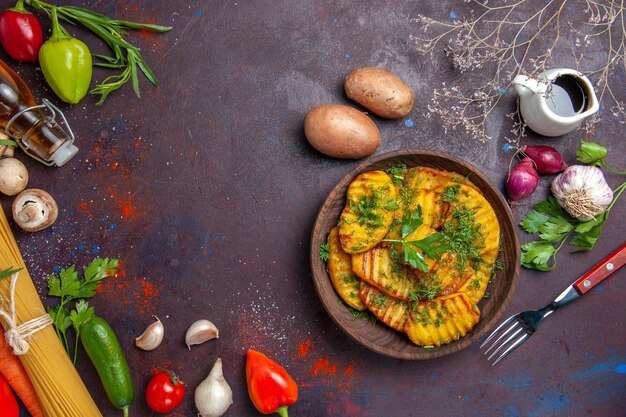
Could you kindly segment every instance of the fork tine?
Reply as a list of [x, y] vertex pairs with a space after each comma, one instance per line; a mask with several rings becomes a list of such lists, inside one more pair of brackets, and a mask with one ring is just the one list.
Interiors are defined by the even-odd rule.
[[[498, 346], [500, 341], [504, 339], [507, 335], [513, 331], [518, 329], [521, 328], [521, 323], [517, 320], [516, 320], [501, 334], [500, 334], [498, 338], [494, 341], [493, 342], [484, 353], [484, 355], [486, 355], [494, 348]], [[501, 343], [505, 345], [506, 342]]]
[[[518, 335], [522, 332], [524, 332], [524, 330], [522, 326], [518, 324], [517, 326], [512, 326], [511, 330], [512, 329], [517, 328], [517, 330], [504, 341], [500, 344], [498, 346], [488, 357], [487, 360], [491, 360], [493, 356], [494, 356], [505, 346]], [[506, 335], [502, 335], [492, 346], [492, 347], [497, 345], [498, 340], [499, 340]], [[485, 352], [486, 356], [487, 352]]]
[[528, 333], [524, 333], [519, 339], [508, 348], [496, 359], [492, 365], [493, 366], [495, 365], [506, 356], [513, 350], [526, 340], [529, 336], [529, 334]]
[[480, 346], [479, 349], [482, 349], [491, 339], [497, 335], [500, 330], [513, 320], [515, 319], [516, 315], [513, 315], [506, 320], [497, 327], [488, 337]]

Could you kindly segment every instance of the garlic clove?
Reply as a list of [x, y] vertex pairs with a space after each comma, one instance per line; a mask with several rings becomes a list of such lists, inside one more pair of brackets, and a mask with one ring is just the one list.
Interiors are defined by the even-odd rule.
[[191, 345], [195, 345], [200, 344], [212, 339], [219, 338], [219, 332], [217, 328], [211, 321], [204, 319], [193, 322], [188, 329], [185, 337], [185, 341], [189, 350], [191, 347]]
[[150, 324], [140, 336], [135, 339], [135, 343], [137, 347], [144, 350], [149, 351], [156, 349], [161, 343], [163, 339], [164, 335], [164, 327], [162, 323], [158, 318], [159, 317], [154, 316], [157, 322]]

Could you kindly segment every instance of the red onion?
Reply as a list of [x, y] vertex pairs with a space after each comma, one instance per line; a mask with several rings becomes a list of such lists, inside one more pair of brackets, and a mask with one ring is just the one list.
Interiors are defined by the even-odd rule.
[[539, 174], [554, 174], [562, 171], [568, 166], [564, 161], [561, 155], [556, 149], [549, 146], [537, 146], [527, 145], [529, 146], [524, 146], [520, 149], [523, 154], [534, 162], [536, 170]]
[[511, 170], [506, 181], [505, 185], [512, 204], [515, 204], [522, 200], [527, 198], [536, 190], [539, 180], [539, 176], [536, 170], [535, 170], [533, 161], [529, 158], [525, 158]]

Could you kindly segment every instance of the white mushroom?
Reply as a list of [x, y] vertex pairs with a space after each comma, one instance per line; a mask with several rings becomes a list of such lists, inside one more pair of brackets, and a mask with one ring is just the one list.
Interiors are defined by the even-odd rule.
[[13, 217], [16, 223], [24, 230], [28, 232], [35, 232], [43, 229], [51, 225], [56, 221], [58, 214], [58, 208], [54, 199], [46, 192], [40, 189], [28, 189], [21, 192], [15, 199], [12, 207]]
[[6, 145], [0, 145], [0, 157], [13, 157], [14, 155], [14, 149], [16, 149], [12, 146]]
[[26, 166], [20, 161], [14, 158], [5, 158], [0, 160], [0, 192], [10, 196], [16, 195], [26, 188], [29, 178]]
[[[15, 146], [5, 145], [0, 145], [0, 157], [12, 157], [14, 156], [14, 152]], [[10, 139], [1, 129], [0, 132], [0, 140], [8, 140]]]

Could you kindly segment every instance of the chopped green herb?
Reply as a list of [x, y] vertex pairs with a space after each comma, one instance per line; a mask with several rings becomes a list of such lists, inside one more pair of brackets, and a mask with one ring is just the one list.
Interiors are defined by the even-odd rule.
[[461, 186], [457, 184], [458, 185], [450, 186], [446, 186], [443, 191], [442, 194], [441, 200], [445, 202], [458, 202], [458, 195], [460, 191]]
[[330, 245], [327, 243], [323, 243], [325, 244], [320, 245], [319, 252], [319, 257], [323, 262], [327, 262], [329, 260], [330, 252]]
[[426, 282], [429, 280], [421, 280], [415, 290], [409, 293], [409, 300], [413, 302], [418, 302], [422, 300], [426, 300], [431, 301], [435, 298], [442, 289], [441, 285], [436, 285], [431, 282]]
[[378, 322], [377, 318], [367, 310], [361, 311], [357, 310], [353, 308], [349, 307], [349, 310], [352, 316], [358, 319], [370, 321], [370, 323], [375, 324]]
[[399, 164], [397, 165], [389, 168], [384, 171], [391, 177], [393, 183], [398, 185], [402, 183], [404, 181], [405, 175], [407, 168], [405, 164]]
[[386, 303], [389, 300], [383, 295], [377, 295], [372, 301], [372, 305], [375, 307], [380, 308], [384, 307]]
[[450, 248], [457, 254], [457, 262], [456, 269], [463, 270], [468, 262], [474, 267], [482, 262], [482, 258], [480, 254], [480, 250], [484, 245], [484, 238], [481, 232], [481, 225], [476, 222], [474, 216], [474, 212], [463, 205], [454, 207], [450, 220], [445, 223], [442, 228], [443, 233], [448, 240]]

